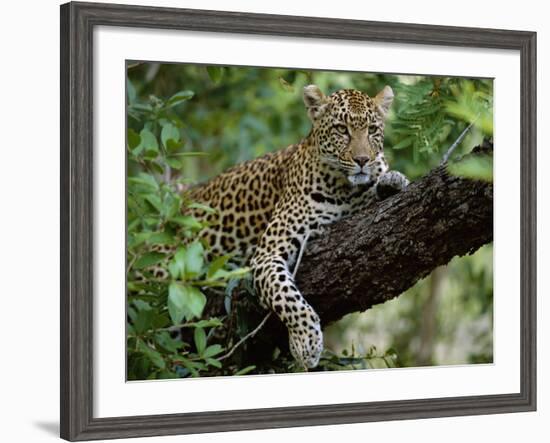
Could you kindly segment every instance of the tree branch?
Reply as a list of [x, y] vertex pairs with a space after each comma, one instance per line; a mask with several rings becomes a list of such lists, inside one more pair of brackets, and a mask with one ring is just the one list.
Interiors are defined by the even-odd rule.
[[[396, 195], [376, 204], [369, 210], [338, 222], [330, 226], [321, 238], [310, 241], [297, 274], [298, 287], [320, 315], [324, 325], [352, 312], [364, 311], [374, 305], [396, 297], [438, 266], [448, 263], [453, 257], [473, 253], [481, 246], [493, 240], [493, 184], [448, 175], [445, 166], [440, 166], [424, 177], [410, 184], [408, 188]], [[492, 150], [492, 146], [485, 145], [474, 150], [474, 152]]]

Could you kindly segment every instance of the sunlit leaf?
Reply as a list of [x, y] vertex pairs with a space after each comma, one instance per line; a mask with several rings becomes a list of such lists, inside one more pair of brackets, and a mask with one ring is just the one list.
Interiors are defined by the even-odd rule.
[[213, 344], [215, 345], [208, 346], [201, 355], [205, 358], [212, 357], [222, 352], [223, 350], [222, 346], [218, 344]]
[[184, 276], [185, 262], [185, 250], [182, 246], [181, 248], [179, 248], [169, 264], [168, 268], [172, 278], [177, 279]]
[[222, 363], [220, 361], [213, 358], [205, 358], [206, 363], [217, 368], [221, 368], [222, 367]]
[[195, 241], [188, 245], [185, 250], [184, 260], [185, 264], [185, 273], [186, 277], [191, 278], [196, 277], [202, 273], [204, 262], [204, 248], [201, 242]]
[[188, 203], [187, 207], [193, 209], [200, 209], [204, 211], [209, 214], [214, 214], [218, 211], [217, 210], [205, 204], [197, 202], [193, 202], [189, 204]]
[[158, 143], [156, 138], [154, 134], [149, 130], [144, 128], [140, 133], [141, 142], [133, 151], [136, 155], [141, 152], [144, 151], [151, 153], [155, 153], [158, 152]]
[[294, 92], [294, 87], [282, 77], [279, 77], [279, 82], [282, 88], [287, 92]]
[[250, 372], [256, 368], [256, 366], [255, 365], [251, 365], [239, 370], [240, 371], [235, 372], [234, 376], [244, 375]]
[[136, 269], [142, 269], [151, 266], [160, 262], [165, 256], [164, 254], [156, 252], [150, 252], [143, 255], [134, 263], [133, 268]]
[[184, 90], [175, 94], [168, 99], [165, 106], [168, 108], [181, 104], [181, 103], [190, 99], [194, 96], [194, 92], [189, 90]]
[[493, 181], [493, 160], [491, 156], [483, 155], [479, 155], [475, 156], [469, 156], [457, 162], [448, 164], [448, 169], [451, 174], [458, 176], [475, 180], [479, 180], [491, 182]]
[[176, 282], [172, 282], [169, 287], [168, 306], [169, 313], [173, 324], [179, 324], [184, 318], [190, 320], [201, 315], [206, 303], [206, 298], [201, 291], [194, 287], [181, 284]]
[[216, 84], [220, 82], [223, 75], [223, 68], [218, 66], [208, 66], [206, 69], [209, 76], [212, 81]]
[[192, 286], [188, 286], [187, 290], [189, 297], [188, 307], [191, 314], [188, 318], [188, 320], [197, 317], [201, 316], [207, 300], [205, 295], [197, 288]]
[[159, 196], [154, 194], [149, 194], [144, 197], [146, 201], [148, 201], [159, 213], [162, 212], [163, 207]]
[[166, 158], [165, 160], [168, 165], [172, 168], [178, 170], [180, 170], [183, 166], [183, 165], [180, 160], [173, 158]]
[[170, 218], [171, 221], [178, 224], [179, 225], [192, 230], [199, 230], [203, 228], [203, 224], [196, 219], [195, 217], [189, 216], [178, 216]]
[[216, 273], [218, 271], [223, 268], [231, 257], [230, 255], [225, 255], [220, 257], [219, 257], [212, 261], [209, 266], [208, 269], [207, 274], [207, 278], [212, 278]]
[[167, 147], [168, 141], [171, 140], [175, 142], [178, 142], [180, 138], [180, 134], [179, 129], [174, 126], [174, 125], [170, 123], [166, 123], [162, 128], [161, 133], [161, 140], [164, 146]]
[[207, 319], [201, 320], [197, 322], [190, 322], [186, 324], [186, 327], [199, 327], [203, 328], [212, 327], [218, 327], [223, 325], [222, 321], [219, 319], [214, 317], [214, 318]]
[[194, 333], [194, 341], [199, 355], [203, 356], [203, 352], [205, 351], [206, 345], [206, 334], [203, 328], [195, 328]]

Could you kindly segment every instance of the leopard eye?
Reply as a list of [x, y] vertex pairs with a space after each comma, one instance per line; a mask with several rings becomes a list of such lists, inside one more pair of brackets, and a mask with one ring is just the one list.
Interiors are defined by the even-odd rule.
[[346, 125], [338, 124], [339, 125], [335, 125], [334, 128], [338, 133], [344, 135], [348, 135], [348, 129]]
[[371, 125], [369, 125], [368, 130], [369, 135], [374, 135], [378, 130], [378, 126], [373, 124]]

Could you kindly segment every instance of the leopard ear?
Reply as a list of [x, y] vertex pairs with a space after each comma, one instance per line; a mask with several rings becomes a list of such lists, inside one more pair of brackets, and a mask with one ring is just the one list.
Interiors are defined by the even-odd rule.
[[304, 102], [308, 111], [308, 114], [313, 121], [320, 116], [324, 111], [327, 104], [327, 100], [325, 96], [318, 86], [314, 85], [308, 85], [304, 87], [303, 96]]
[[394, 95], [392, 88], [389, 86], [385, 86], [376, 96], [374, 99], [375, 103], [377, 104], [383, 115], [387, 114], [391, 105], [393, 101]]

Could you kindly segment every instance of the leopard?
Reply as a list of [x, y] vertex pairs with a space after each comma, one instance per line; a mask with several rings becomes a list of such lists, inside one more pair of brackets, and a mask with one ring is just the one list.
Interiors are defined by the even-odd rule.
[[402, 191], [410, 182], [400, 171], [391, 170], [384, 155], [384, 136], [385, 122], [394, 98], [392, 87], [386, 86], [373, 97], [355, 89], [341, 89], [326, 95], [314, 84], [303, 87], [303, 100], [311, 125], [310, 131], [300, 142], [237, 165], [207, 181], [188, 190], [189, 198], [213, 209], [209, 214], [196, 210], [194, 215], [206, 217], [207, 225], [199, 234], [210, 246], [209, 254], [216, 256], [229, 254], [251, 268], [254, 292], [258, 296], [260, 306], [274, 313], [287, 329], [289, 350], [296, 362], [307, 370], [318, 365], [323, 349], [323, 335], [320, 317], [299, 290], [294, 277], [299, 255], [310, 239], [322, 237], [326, 227], [344, 217], [369, 209], [374, 203]]

